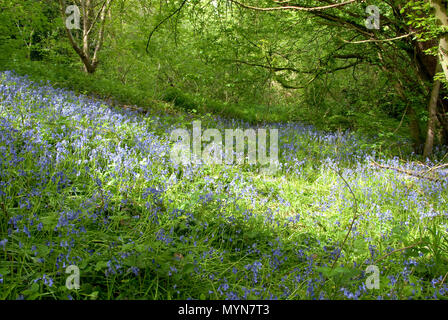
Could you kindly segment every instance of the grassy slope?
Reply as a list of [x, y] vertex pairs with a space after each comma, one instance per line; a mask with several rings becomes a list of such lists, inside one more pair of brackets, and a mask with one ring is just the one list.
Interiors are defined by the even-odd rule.
[[[422, 180], [371, 167], [369, 161], [374, 153], [359, 147], [358, 141], [350, 134], [324, 133], [297, 123], [279, 123], [282, 169], [273, 176], [264, 176], [253, 166], [212, 166], [200, 164], [184, 167], [174, 165], [169, 158], [169, 134], [174, 127], [191, 127], [191, 119], [188, 115], [142, 117], [128, 110], [118, 110], [96, 101], [51, 87], [39, 87], [13, 75], [4, 75], [0, 94], [0, 146], [2, 150], [1, 218], [0, 245], [1, 298], [142, 298], [157, 299], [190, 298], [198, 299], [251, 298], [307, 299], [312, 298], [352, 298], [369, 299], [442, 298], [447, 296], [447, 285], [440, 282], [447, 271], [447, 183]], [[76, 264], [81, 270], [81, 288], [77, 292], [66, 290], [64, 270], [70, 264]], [[242, 121], [230, 121], [203, 116], [203, 127], [229, 128], [250, 126]], [[380, 269], [380, 290], [367, 290], [365, 270], [372, 263]], [[415, 170], [422, 169], [417, 163], [404, 163], [396, 159], [376, 159], [387, 164]], [[355, 214], [353, 229], [342, 245]], [[408, 250], [392, 251], [411, 246]]]
[[[119, 81], [111, 79], [107, 74], [86, 75], [77, 68], [71, 65], [52, 64], [48, 62], [36, 61], [29, 61], [25, 59], [17, 59], [11, 60], [0, 57], [0, 70], [14, 70], [17, 74], [26, 75], [33, 81], [50, 81], [53, 86], [70, 89], [76, 92], [100, 98], [116, 105], [136, 105], [154, 114], [169, 114], [176, 115], [180, 113], [199, 114], [212, 114], [231, 119], [241, 119], [254, 124], [262, 122], [288, 122], [299, 119], [304, 123], [309, 123], [322, 130], [345, 130], [353, 127], [360, 144], [373, 148], [379, 153], [386, 155], [397, 155], [408, 157], [410, 153], [409, 133], [406, 124], [400, 124], [398, 120], [387, 117], [385, 114], [372, 110], [367, 113], [357, 113], [350, 116], [344, 115], [327, 116], [328, 110], [322, 110], [304, 105], [243, 105], [226, 104], [221, 102], [196, 96], [169, 86], [157, 97], [149, 96], [148, 91], [129, 83], [124, 85]], [[437, 152], [439, 157], [441, 152]]]

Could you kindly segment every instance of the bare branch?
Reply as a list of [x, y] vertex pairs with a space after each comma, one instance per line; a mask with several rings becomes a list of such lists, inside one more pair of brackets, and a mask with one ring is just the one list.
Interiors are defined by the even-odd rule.
[[[83, 62], [85, 62], [87, 59], [80, 47], [78, 46], [73, 37], [70, 30], [66, 27], [65, 28], [66, 32], [70, 42], [73, 48], [78, 55], [79, 55]], [[60, 10], [63, 21], [65, 20], [65, 13], [63, 8], [65, 7], [64, 4], [62, 0], [59, 0], [60, 6]]]
[[410, 33], [396, 37], [387, 39], [372, 39], [357, 41], [350, 41], [342, 40], [346, 43], [353, 44], [357, 44], [373, 42], [388, 42], [397, 40], [408, 37], [416, 33], [412, 32]]
[[98, 35], [97, 44], [95, 48], [94, 53], [92, 60], [92, 64], [95, 68], [98, 62], [97, 57], [98, 52], [101, 48], [103, 42], [104, 36], [104, 31], [106, 18], [106, 14], [110, 7], [110, 5], [113, 0], [106, 0], [105, 3], [105, 7], [104, 5], [101, 9], [101, 13], [100, 17], [101, 25]]
[[146, 48], [146, 52], [148, 52], [148, 49], [151, 38], [154, 32], [165, 22], [177, 13], [180, 12], [180, 11], [187, 1], [188, 0], [183, 0], [183, 1], [179, 7], [164, 19], [156, 25], [149, 35], [148, 38]]
[[[230, 61], [232, 62], [245, 64], [251, 66], [259, 67], [272, 70], [276, 72], [285, 71], [289, 71], [302, 74], [312, 74], [319, 73], [319, 69], [313, 70], [300, 70], [295, 68], [289, 67], [277, 67], [271, 66], [240, 60], [227, 60], [225, 61]], [[348, 69], [360, 63], [361, 62], [357, 61], [344, 66], [339, 67], [326, 71], [326, 73], [333, 73], [337, 71], [342, 70]]]
[[109, 1], [107, 0], [105, 1], [104, 1], [102, 6], [101, 8], [98, 12], [96, 17], [93, 21], [90, 27], [87, 31], [86, 34], [89, 35], [96, 23], [100, 17], [102, 12], [103, 12], [104, 8]]
[[239, 2], [235, 0], [229, 0], [232, 2], [244, 8], [253, 10], [262, 11], [269, 11], [286, 10], [290, 10], [305, 11], [309, 12], [314, 11], [320, 11], [335, 8], [341, 7], [358, 1], [360, 0], [351, 0], [341, 3], [337, 3], [329, 5], [317, 7], [307, 7], [292, 5], [284, 5], [277, 7], [270, 7], [266, 8], [260, 7], [256, 7], [244, 4]]

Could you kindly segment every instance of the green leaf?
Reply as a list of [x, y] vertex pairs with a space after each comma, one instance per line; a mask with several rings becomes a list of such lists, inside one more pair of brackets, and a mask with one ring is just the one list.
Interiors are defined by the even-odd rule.
[[99, 291], [96, 291], [92, 292], [89, 296], [90, 300], [96, 300], [98, 297]]
[[31, 292], [38, 292], [39, 288], [39, 284], [37, 283], [33, 283], [31, 286]]
[[193, 265], [195, 264], [189, 263], [185, 265], [183, 269], [183, 273], [185, 274], [189, 274], [194, 271], [195, 266]]
[[107, 266], [107, 262], [105, 261], [98, 261], [95, 267], [95, 271], [101, 271], [101, 270], [106, 268]]

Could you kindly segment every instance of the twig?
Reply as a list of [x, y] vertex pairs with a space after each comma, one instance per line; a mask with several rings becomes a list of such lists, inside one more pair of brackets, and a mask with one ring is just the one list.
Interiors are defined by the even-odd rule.
[[381, 257], [374, 261], [374, 265], [375, 264], [380, 261], [392, 254], [397, 252], [405, 250], [416, 246], [417, 245], [422, 243], [422, 241], [420, 241], [416, 243], [406, 247], [398, 249], [396, 249]]
[[443, 278], [439, 286], [441, 289], [441, 287], [443, 284], [448, 275], [448, 271]]
[[347, 186], [354, 199], [354, 204], [355, 206], [353, 219], [352, 220], [348, 231], [342, 243], [335, 260], [334, 261], [331, 268], [333, 270], [338, 260], [348, 238], [348, 237], [351, 232], [353, 228], [353, 226], [357, 218], [359, 217], [358, 212], [358, 204], [357, 199], [354, 193], [349, 184], [339, 171], [338, 171], [334, 169], [330, 166], [330, 168], [338, 174], [342, 179]]
[[402, 124], [405, 116], [407, 113], [407, 112], [409, 105], [407, 105], [403, 114], [401, 118], [400, 122], [398, 126], [393, 132], [392, 134], [394, 134], [398, 131]]
[[183, 0], [183, 1], [179, 7], [169, 15], [156, 25], [149, 35], [148, 38], [145, 51], [148, 52], [148, 49], [151, 38], [154, 32], [165, 22], [173, 16], [180, 11], [187, 1], [188, 0]]

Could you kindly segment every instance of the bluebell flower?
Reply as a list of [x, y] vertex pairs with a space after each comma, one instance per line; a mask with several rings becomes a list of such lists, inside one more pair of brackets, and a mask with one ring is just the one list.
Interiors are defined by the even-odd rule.
[[0, 241], [0, 247], [3, 247], [5, 249], [6, 244], [8, 241], [8, 239], [4, 239]]

